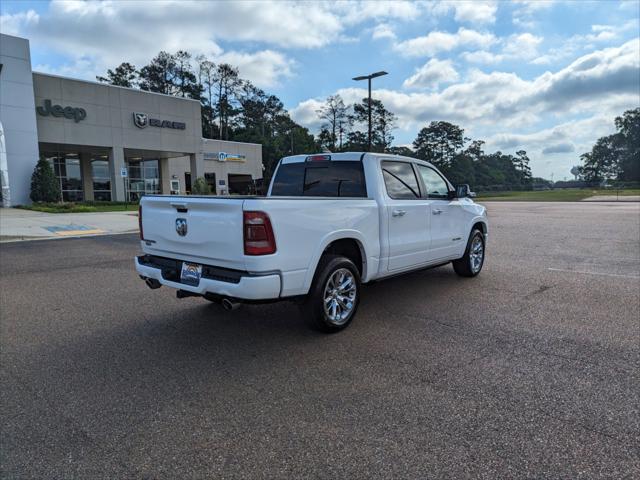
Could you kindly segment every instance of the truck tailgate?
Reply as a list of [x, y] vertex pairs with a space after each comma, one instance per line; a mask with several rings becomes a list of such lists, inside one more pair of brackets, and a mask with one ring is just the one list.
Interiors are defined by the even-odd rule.
[[[165, 196], [145, 196], [141, 199], [142, 215], [142, 224], [144, 235], [143, 250], [150, 254], [228, 268], [244, 270], [243, 223], [243, 207], [244, 199], [240, 198]], [[180, 227], [186, 222], [186, 231], [184, 235], [179, 234]]]

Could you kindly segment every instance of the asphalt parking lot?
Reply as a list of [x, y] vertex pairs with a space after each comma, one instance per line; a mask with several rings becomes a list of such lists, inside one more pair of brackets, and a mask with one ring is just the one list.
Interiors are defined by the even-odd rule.
[[640, 478], [640, 204], [491, 203], [488, 257], [482, 274], [476, 279], [459, 279], [449, 265], [366, 286], [358, 317], [347, 331], [328, 336], [309, 331], [291, 303], [246, 307], [232, 313], [195, 297], [178, 300], [170, 289], [150, 290], [134, 274], [132, 259], [138, 250], [137, 236], [129, 235], [14, 243], [0, 245], [1, 369], [1, 474], [3, 478], [439, 478]]

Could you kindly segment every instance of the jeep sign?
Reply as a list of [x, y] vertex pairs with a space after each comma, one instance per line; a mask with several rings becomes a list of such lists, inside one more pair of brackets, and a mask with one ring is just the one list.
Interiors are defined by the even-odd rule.
[[51, 115], [55, 117], [64, 117], [68, 119], [73, 119], [76, 123], [86, 118], [86, 110], [82, 108], [78, 108], [69, 106], [63, 107], [60, 105], [52, 105], [51, 99], [44, 99], [44, 106], [40, 106], [36, 107], [37, 113], [42, 116], [47, 116]]

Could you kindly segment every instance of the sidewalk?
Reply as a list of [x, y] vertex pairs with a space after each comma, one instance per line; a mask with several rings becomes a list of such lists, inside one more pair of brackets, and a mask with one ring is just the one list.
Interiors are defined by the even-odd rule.
[[586, 198], [581, 201], [588, 202], [593, 201], [597, 202], [608, 201], [631, 202], [640, 202], [640, 195], [623, 195], [617, 196], [614, 194], [612, 195], [597, 195]]
[[124, 212], [79, 213], [54, 214], [11, 208], [0, 208], [0, 242], [83, 236], [136, 232], [138, 228], [137, 213], [132, 211]]

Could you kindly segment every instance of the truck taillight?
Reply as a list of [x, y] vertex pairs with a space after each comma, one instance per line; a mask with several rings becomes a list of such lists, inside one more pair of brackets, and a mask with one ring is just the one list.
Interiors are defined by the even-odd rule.
[[257, 211], [244, 211], [243, 216], [244, 244], [244, 251], [245, 255], [264, 255], [276, 253], [276, 245], [273, 231], [269, 217], [265, 212]]
[[138, 214], [139, 232], [140, 240], [144, 240], [143, 230], [142, 221], [142, 207], [140, 204]]

